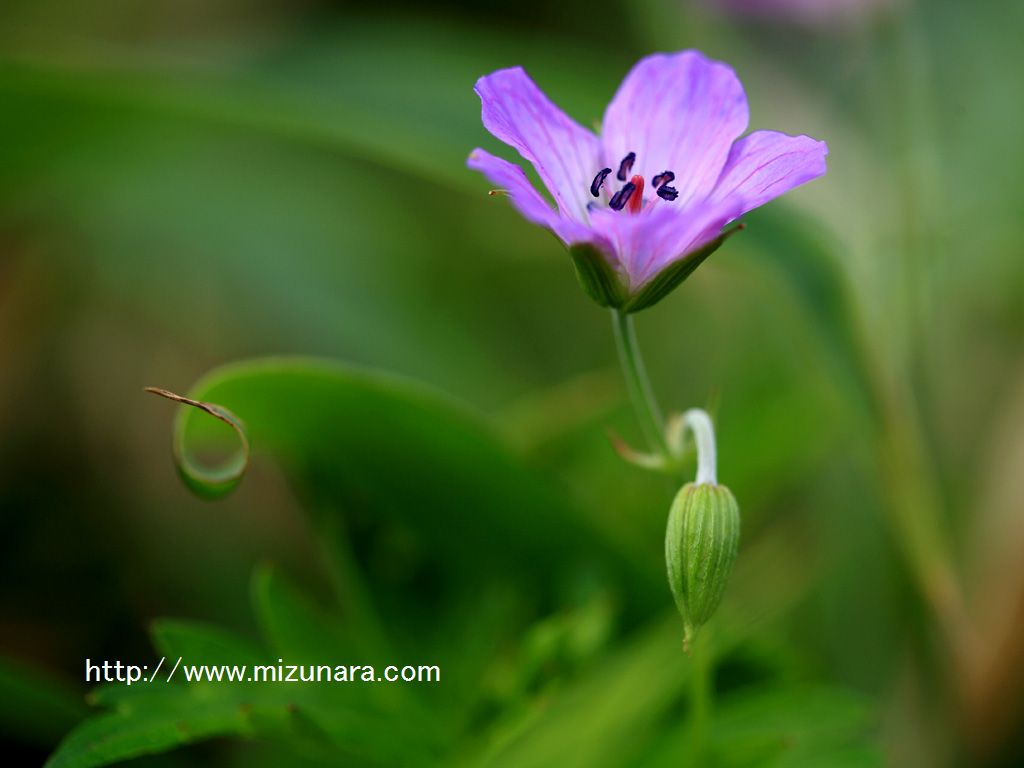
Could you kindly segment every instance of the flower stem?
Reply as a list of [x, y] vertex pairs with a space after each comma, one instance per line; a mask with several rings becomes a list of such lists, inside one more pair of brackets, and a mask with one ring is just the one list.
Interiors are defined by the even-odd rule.
[[692, 661], [690, 697], [692, 737], [690, 758], [693, 765], [702, 766], [708, 765], [709, 733], [712, 714], [714, 693], [713, 686], [713, 653], [710, 635], [708, 634], [709, 626], [705, 625], [705, 631], [699, 636], [694, 638], [691, 644]]
[[626, 380], [628, 392], [645, 438], [650, 449], [667, 458], [670, 456], [663, 431], [663, 423], [661, 413], [653, 393], [639, 349], [631, 315], [614, 308], [612, 312], [615, 339], [620, 361]]
[[[651, 387], [639, 349], [631, 316], [613, 308], [613, 325], [617, 348], [632, 403], [650, 449], [671, 462], [673, 455], [665, 431], [662, 416]], [[713, 701], [712, 667], [713, 659], [710, 637], [706, 634], [698, 639], [694, 638], [692, 648], [691, 691], [692, 756], [694, 765], [704, 765], [707, 752]], [[715, 482], [715, 448], [713, 427], [707, 413], [698, 409], [692, 409], [684, 414], [673, 427], [678, 442], [682, 442], [684, 429], [691, 429], [698, 447], [698, 482]]]

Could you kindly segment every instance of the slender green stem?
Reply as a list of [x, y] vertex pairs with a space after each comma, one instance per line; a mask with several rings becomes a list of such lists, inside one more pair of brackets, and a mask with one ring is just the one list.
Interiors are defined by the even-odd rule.
[[667, 458], [670, 454], [665, 440], [662, 417], [651, 387], [639, 349], [631, 315], [614, 308], [612, 313], [615, 338], [620, 361], [626, 380], [629, 395], [649, 448]]
[[[631, 316], [618, 310], [612, 310], [616, 344], [631, 400], [650, 449], [671, 462], [672, 455], [665, 432], [662, 416], [649, 381], [639, 349]], [[694, 765], [704, 766], [707, 753], [713, 700], [712, 671], [713, 658], [710, 638], [706, 635], [694, 640], [692, 649], [691, 694], [692, 753]], [[714, 442], [709, 420], [703, 412], [689, 411], [680, 424], [680, 428], [687, 426], [694, 430], [696, 438], [704, 444], [701, 475], [707, 475], [714, 483]], [[707, 435], [711, 435], [709, 448]]]
[[713, 685], [713, 650], [709, 633], [710, 627], [705, 625], [704, 630], [699, 636], [694, 638], [691, 644], [692, 662], [691, 681], [691, 721], [692, 733], [691, 764], [697, 766], [708, 766], [709, 733], [712, 716], [714, 692]]

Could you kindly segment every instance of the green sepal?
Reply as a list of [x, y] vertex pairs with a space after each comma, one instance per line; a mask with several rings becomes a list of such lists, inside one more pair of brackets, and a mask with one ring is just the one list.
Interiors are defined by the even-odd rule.
[[590, 243], [579, 243], [569, 247], [578, 280], [586, 293], [602, 307], [622, 307], [629, 297], [628, 292], [618, 274], [601, 251]]
[[680, 284], [733, 234], [743, 228], [743, 225], [738, 225], [723, 233], [705, 246], [689, 254], [665, 268], [649, 281], [623, 305], [624, 312], [633, 313], [654, 305], [667, 296]]

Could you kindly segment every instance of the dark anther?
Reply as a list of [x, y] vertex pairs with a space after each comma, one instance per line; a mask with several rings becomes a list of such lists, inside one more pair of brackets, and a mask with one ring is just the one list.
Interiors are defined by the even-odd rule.
[[672, 182], [676, 178], [673, 172], [667, 170], [653, 177], [651, 184], [656, 189]]
[[606, 178], [611, 172], [612, 168], [604, 168], [596, 175], [590, 187], [591, 194], [595, 197], [599, 197], [601, 187], [603, 184]]
[[622, 209], [628, 202], [637, 186], [631, 182], [624, 185], [619, 191], [614, 194], [609, 203], [609, 207], [617, 211]]
[[675, 200], [678, 196], [678, 191], [673, 187], [664, 184], [656, 190], [656, 194], [663, 199], [669, 201]]
[[629, 152], [623, 159], [621, 162], [616, 176], [619, 181], [625, 181], [633, 166], [636, 157], [635, 152]]

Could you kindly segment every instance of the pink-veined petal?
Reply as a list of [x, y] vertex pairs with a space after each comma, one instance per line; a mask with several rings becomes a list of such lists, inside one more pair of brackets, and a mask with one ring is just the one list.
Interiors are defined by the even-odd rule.
[[596, 136], [571, 119], [543, 94], [520, 66], [497, 71], [478, 80], [475, 89], [482, 101], [482, 119], [485, 126], [494, 136], [519, 151], [523, 158], [532, 163], [563, 214], [583, 223], [588, 221], [586, 206], [590, 199], [589, 186], [599, 168], [600, 143]]
[[653, 176], [667, 170], [675, 174], [673, 185], [679, 192], [677, 203], [681, 206], [704, 199], [712, 190], [728, 157], [731, 145], [747, 128], [749, 116], [745, 93], [734, 71], [728, 65], [713, 61], [696, 51], [684, 51], [679, 53], [651, 55], [638, 62], [624, 80], [606, 111], [602, 128], [605, 163], [617, 171], [619, 162], [628, 152], [636, 152], [636, 159], [632, 172], [641, 175], [649, 182]]
[[595, 232], [612, 245], [628, 278], [630, 292], [634, 293], [648, 281], [669, 265], [716, 238], [724, 225], [739, 215], [738, 201], [729, 200], [716, 203], [704, 202], [693, 205], [686, 209], [673, 208], [671, 203], [657, 204], [650, 210], [634, 215], [604, 209], [593, 212], [592, 221]]
[[736, 142], [710, 199], [714, 201], [737, 199], [743, 201], [740, 215], [758, 207], [793, 188], [822, 175], [826, 172], [827, 144], [806, 136], [791, 136], [773, 131], [757, 131]]
[[591, 240], [591, 229], [571, 219], [561, 216], [541, 195], [534, 187], [520, 167], [503, 159], [478, 148], [470, 154], [467, 164], [470, 169], [480, 172], [493, 184], [507, 194], [515, 208], [530, 222], [550, 229], [567, 245], [578, 242]]

